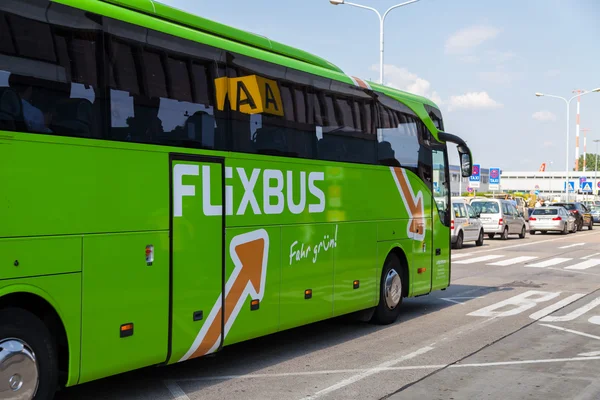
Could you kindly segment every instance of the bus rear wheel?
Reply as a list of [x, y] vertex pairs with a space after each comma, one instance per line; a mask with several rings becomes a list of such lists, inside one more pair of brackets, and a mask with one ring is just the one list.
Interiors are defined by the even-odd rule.
[[0, 311], [0, 358], [0, 393], [5, 391], [13, 396], [8, 398], [39, 399], [52, 399], [56, 391], [58, 376], [58, 364], [56, 350], [53, 339], [46, 325], [33, 314], [25, 310], [17, 308], [7, 308]]
[[403, 287], [403, 275], [402, 264], [399, 258], [394, 254], [390, 254], [385, 261], [380, 284], [380, 297], [378, 306], [375, 309], [371, 322], [378, 324], [385, 325], [390, 324], [396, 321], [400, 312], [400, 307], [402, 303]]

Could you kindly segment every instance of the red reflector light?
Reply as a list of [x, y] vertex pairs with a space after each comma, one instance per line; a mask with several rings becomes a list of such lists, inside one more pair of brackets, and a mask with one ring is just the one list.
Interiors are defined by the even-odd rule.
[[501, 217], [498, 222], [499, 225], [502, 225], [503, 224], [503, 220]]
[[535, 221], [538, 220], [534, 217], [529, 217], [529, 221]]
[[557, 221], [559, 221], [563, 219], [559, 216], [552, 218], [552, 220]]
[[454, 220], [452, 220], [451, 223], [451, 230], [454, 230]]
[[426, 270], [426, 268], [418, 268], [418, 273], [420, 274], [425, 272]]

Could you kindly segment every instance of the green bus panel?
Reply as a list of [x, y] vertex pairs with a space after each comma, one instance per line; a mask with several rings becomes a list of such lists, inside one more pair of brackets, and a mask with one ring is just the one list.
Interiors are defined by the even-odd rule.
[[81, 257], [82, 237], [49, 237], [6, 239], [0, 240], [0, 263], [3, 267], [0, 271], [0, 280], [4, 279], [21, 278], [33, 276], [75, 272], [81, 271]]
[[[124, 145], [98, 141], [7, 132], [6, 136], [18, 138], [23, 140], [1, 140], [0, 177], [3, 187], [0, 196], [0, 237], [32, 236], [168, 229], [168, 186], [159, 184], [168, 181], [168, 171], [165, 167], [166, 155], [161, 152], [133, 150], [124, 151], [117, 148]], [[137, 145], [138, 150], [145, 147]]]
[[57, 313], [65, 328], [69, 349], [69, 356], [68, 363], [69, 373], [67, 381], [67, 387], [77, 384], [79, 380], [81, 346], [81, 273], [67, 273], [63, 274], [16, 279], [0, 280], [0, 298], [11, 293], [28, 293], [39, 297], [51, 305]]
[[[343, 223], [336, 226], [334, 257], [334, 317], [347, 313], [375, 306], [378, 300], [377, 283], [380, 278], [382, 266], [377, 264], [377, 224], [372, 222], [363, 222], [359, 223]], [[354, 281], [358, 281], [358, 287], [354, 288]]]
[[[312, 224], [314, 225], [285, 226], [281, 228], [282, 257], [280, 322], [282, 330], [331, 317], [333, 313], [333, 285], [334, 281], [333, 258], [335, 248], [335, 236], [336, 224]], [[310, 297], [306, 295], [305, 290], [312, 290]]]
[[[227, 230], [226, 262], [226, 286], [232, 288], [239, 285], [245, 289], [240, 297], [239, 291], [228, 291], [226, 303], [226, 310], [232, 313], [225, 322], [225, 345], [231, 344], [275, 332], [279, 329], [280, 310], [279, 308], [281, 284], [281, 228], [277, 226], [261, 228], [236, 228]], [[254, 239], [256, 243], [256, 251], [248, 252], [239, 252], [247, 244], [252, 245]], [[251, 304], [251, 300], [259, 300], [258, 308], [253, 310]], [[263, 268], [266, 277], [262, 283]], [[254, 271], [247, 270], [254, 267]], [[243, 271], [237, 272], [240, 267]]]
[[[448, 227], [444, 226], [439, 218], [438, 212], [434, 210], [434, 230], [435, 234], [433, 240], [433, 261], [431, 265], [432, 270], [432, 291], [442, 289], [448, 287], [450, 284], [450, 259], [451, 255], [450, 234]], [[440, 249], [440, 254], [436, 256], [436, 249]]]
[[[162, 362], [166, 359], [168, 346], [169, 284], [169, 235], [167, 231], [139, 233], [85, 236], [83, 242], [84, 265], [83, 272], [81, 371], [80, 383]], [[133, 324], [133, 336], [121, 337], [121, 326], [125, 324]], [[153, 246], [154, 260], [146, 260], [146, 246]]]
[[183, 160], [174, 156], [171, 162], [172, 176], [172, 264], [173, 276], [172, 343], [171, 363], [185, 360], [216, 351], [222, 343], [222, 332], [223, 246], [222, 187], [223, 183], [222, 165], [218, 160], [191, 156], [186, 156]]

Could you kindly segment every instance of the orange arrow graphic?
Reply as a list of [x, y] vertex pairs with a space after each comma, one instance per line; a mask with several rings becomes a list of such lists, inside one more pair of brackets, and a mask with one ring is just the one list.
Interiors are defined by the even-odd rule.
[[419, 191], [416, 196], [414, 194], [405, 170], [397, 167], [390, 167], [393, 176], [401, 196], [407, 212], [409, 216], [409, 221], [407, 231], [409, 237], [420, 241], [424, 240], [425, 234], [425, 224], [423, 198], [422, 192]]
[[[248, 296], [261, 301], [264, 294], [268, 255], [269, 237], [265, 230], [261, 229], [236, 236], [232, 239], [230, 245], [230, 254], [235, 267], [225, 286], [225, 311], [223, 315], [221, 295], [217, 300], [207, 319], [187, 353], [180, 361], [205, 355], [216, 351], [220, 344], [221, 332], [224, 340], [235, 321]], [[221, 329], [221, 323], [224, 315], [225, 329], [223, 333]]]

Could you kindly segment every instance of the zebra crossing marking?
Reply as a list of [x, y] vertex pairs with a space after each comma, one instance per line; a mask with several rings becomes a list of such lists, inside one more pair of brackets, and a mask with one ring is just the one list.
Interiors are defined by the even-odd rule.
[[577, 264], [571, 265], [567, 267], [565, 267], [565, 269], [572, 270], [583, 270], [600, 265], [600, 259], [588, 259], [588, 260], [581, 262]]
[[499, 261], [487, 264], [487, 265], [494, 266], [508, 266], [521, 263], [539, 258], [540, 257], [534, 256], [519, 256], [521, 257], [517, 257]]
[[485, 256], [482, 256], [470, 259], [455, 261], [454, 264], [471, 264], [481, 262], [488, 261], [504, 257], [504, 255], [489, 255]]
[[529, 264], [525, 265], [525, 267], [532, 268], [545, 268], [551, 266], [557, 265], [572, 260], [572, 258], [554, 258], [546, 260], [537, 263]]

